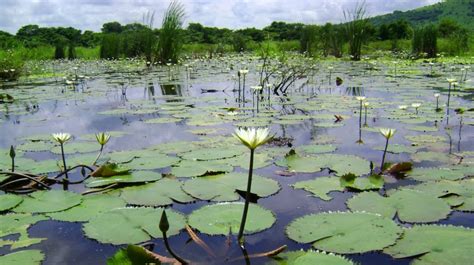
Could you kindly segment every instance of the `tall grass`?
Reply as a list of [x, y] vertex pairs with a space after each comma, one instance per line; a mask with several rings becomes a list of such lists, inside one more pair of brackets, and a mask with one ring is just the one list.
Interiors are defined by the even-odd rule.
[[366, 19], [366, 15], [365, 2], [357, 3], [353, 11], [344, 11], [344, 15], [346, 22], [344, 25], [346, 35], [349, 45], [349, 53], [352, 59], [350, 60], [359, 61], [361, 57], [361, 51], [362, 45], [366, 37], [366, 29], [368, 24], [368, 20]]
[[430, 58], [435, 58], [438, 52], [437, 47], [438, 31], [435, 25], [431, 24], [414, 30], [414, 33], [412, 43], [412, 53], [417, 56], [425, 57]]
[[177, 63], [179, 56], [182, 51], [183, 36], [182, 35], [182, 27], [184, 19], [185, 14], [184, 7], [177, 1], [172, 1], [169, 6], [165, 13], [162, 23], [162, 27], [160, 31], [158, 42], [158, 59], [162, 64], [171, 63]]
[[110, 34], [105, 34], [103, 35], [100, 47], [100, 58], [105, 59], [118, 59], [120, 56], [120, 38], [118, 34], [114, 33], [108, 33]]
[[17, 80], [20, 75], [23, 69], [24, 62], [21, 56], [21, 53], [16, 50], [0, 50], [0, 80]]
[[301, 34], [300, 45], [300, 52], [305, 54], [311, 57], [314, 56], [315, 53], [318, 47], [317, 38], [318, 32], [319, 34], [318, 26], [314, 25], [307, 25], [305, 26], [304, 26]]

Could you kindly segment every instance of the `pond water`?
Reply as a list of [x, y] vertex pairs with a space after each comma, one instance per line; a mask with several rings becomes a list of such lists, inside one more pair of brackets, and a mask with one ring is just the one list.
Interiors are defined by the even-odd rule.
[[[255, 174], [278, 183], [279, 189], [270, 192], [264, 184], [255, 184], [256, 189], [266, 195], [258, 199], [258, 205], [272, 212], [276, 220], [268, 228], [245, 237], [248, 255], [269, 251], [284, 245], [291, 251], [312, 249], [312, 243], [299, 243], [284, 231], [295, 219], [311, 214], [330, 212], [348, 212], [347, 200], [362, 194], [358, 189], [327, 188], [316, 194], [292, 186], [297, 183], [332, 176], [332, 181], [345, 173], [353, 173], [367, 179], [370, 160], [378, 169], [386, 140], [379, 132], [379, 128], [395, 128], [397, 133], [390, 140], [386, 161], [393, 163], [413, 161], [413, 171], [393, 176], [386, 173], [384, 188], [372, 191], [389, 196], [403, 187], [446, 181], [451, 185], [462, 185], [472, 192], [464, 193], [437, 194], [430, 188], [425, 192], [450, 206], [449, 213], [423, 223], [474, 227], [474, 209], [472, 204], [474, 148], [473, 80], [469, 71], [463, 79], [459, 70], [466, 65], [457, 63], [435, 65], [436, 76], [429, 76], [431, 67], [427, 63], [413, 62], [368, 64], [364, 62], [299, 62], [315, 65], [314, 69], [289, 87], [286, 95], [271, 94], [269, 101], [267, 90], [263, 90], [258, 112], [252, 98], [251, 87], [258, 83], [260, 61], [250, 58], [227, 57], [218, 59], [189, 61], [189, 66], [169, 66], [141, 67], [145, 63], [125, 61], [32, 63], [31, 68], [44, 73], [53, 73], [57, 77], [31, 76], [18, 82], [2, 83], [0, 92], [14, 96], [15, 102], [0, 104], [0, 169], [10, 170], [9, 147], [15, 145], [17, 152], [17, 171], [57, 176], [60, 153], [48, 136], [54, 132], [69, 132], [74, 138], [65, 144], [68, 165], [91, 164], [100, 146], [95, 141], [94, 133], [112, 131], [112, 137], [105, 147], [100, 162], [110, 159], [134, 170], [153, 171], [164, 175], [153, 180], [174, 179], [185, 195], [174, 195], [172, 190], [164, 195], [168, 199], [151, 205], [167, 207], [187, 216], [205, 206], [238, 199], [235, 190], [208, 182], [191, 183], [194, 172], [199, 172], [199, 165], [222, 168], [241, 173], [247, 178], [248, 151], [231, 135], [237, 126], [268, 126], [277, 139], [256, 150], [257, 158]], [[64, 222], [44, 212], [46, 217], [28, 227], [29, 238], [45, 238], [40, 243], [14, 250], [5, 240], [19, 240], [19, 234], [0, 232], [0, 255], [26, 249], [39, 249], [46, 255], [42, 264], [104, 264], [122, 245], [102, 243], [103, 237], [86, 236], [83, 230], [84, 222]], [[269, 258], [244, 259], [234, 234], [230, 241], [223, 235], [198, 234], [215, 252], [216, 257], [211, 257], [192, 241], [184, 229], [169, 238], [171, 246], [180, 256], [197, 264], [266, 264], [273, 261]], [[415, 259], [410, 257], [396, 259], [380, 250], [370, 251], [338, 252], [355, 263], [364, 264], [410, 264]], [[393, 222], [400, 227], [409, 228], [416, 224], [400, 215], [400, 208], [413, 203], [416, 211], [426, 206], [409, 201], [402, 201]], [[237, 70], [249, 68], [245, 83], [247, 103], [240, 102]], [[168, 256], [162, 239], [151, 239], [156, 253]], [[129, 186], [140, 187], [142, 183], [138, 181], [131, 184], [123, 183], [107, 196], [119, 197], [121, 190]], [[70, 192], [81, 193], [95, 187], [92, 183], [88, 188], [83, 183], [69, 186]], [[322, 170], [311, 170], [311, 160], [319, 157], [327, 161]], [[358, 96], [363, 96], [369, 104], [360, 117]], [[449, 91], [446, 78], [457, 77], [459, 84]], [[435, 172], [442, 169], [459, 172], [460, 178]], [[2, 214], [38, 211], [11, 208]], [[79, 170], [70, 173], [70, 180], [81, 180], [81, 174]], [[159, 219], [145, 220], [158, 231]], [[369, 235], [353, 241], [354, 245], [371, 240]], [[62, 76], [78, 76], [78, 80], [69, 84]], [[442, 110], [436, 111], [435, 93], [440, 93], [439, 104]], [[292, 148], [296, 149], [297, 157], [285, 156]], [[450, 92], [450, 110], [447, 116], [446, 103]], [[432, 168], [432, 172], [416, 172], [421, 168]], [[179, 196], [186, 196], [186, 203], [179, 203]], [[342, 121], [335, 122], [334, 114], [342, 116]], [[307, 162], [298, 163], [302, 157], [310, 157]], [[336, 77], [340, 77], [344, 83], [336, 85]], [[135, 193], [130, 200], [141, 201]], [[129, 202], [129, 206], [149, 205]], [[62, 190], [62, 185], [53, 185], [54, 189]], [[462, 114], [455, 110], [460, 108], [467, 110]], [[188, 163], [188, 168], [175, 169]], [[206, 191], [201, 185], [211, 185]], [[412, 103], [421, 103], [417, 109]], [[352, 229], [365, 229], [363, 225]], [[329, 198], [321, 198], [326, 192]]]

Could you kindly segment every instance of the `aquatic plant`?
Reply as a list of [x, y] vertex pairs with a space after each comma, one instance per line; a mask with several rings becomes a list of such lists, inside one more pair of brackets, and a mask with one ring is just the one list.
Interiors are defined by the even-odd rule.
[[250, 158], [248, 178], [247, 183], [247, 187], [245, 199], [245, 203], [238, 235], [238, 240], [242, 247], [244, 242], [243, 239], [243, 234], [247, 217], [250, 200], [253, 170], [254, 158], [255, 149], [271, 140], [274, 136], [270, 134], [268, 128], [251, 128], [243, 129], [245, 128], [240, 128], [235, 130], [233, 136], [237, 138], [239, 141], [250, 149]]
[[439, 111], [440, 110], [439, 105], [439, 101], [440, 93], [435, 93], [434, 96], [436, 100], [436, 111]]
[[164, 15], [158, 41], [158, 59], [162, 64], [171, 63], [178, 63], [178, 59], [180, 54], [182, 50], [182, 36], [181, 31], [185, 14], [184, 8], [179, 1], [172, 1], [168, 7]]
[[[263, 88], [261, 87], [263, 86], [252, 86], [251, 88], [253, 91], [253, 104], [255, 109], [255, 104], [256, 106], [256, 112], [259, 113], [259, 101], [260, 95], [259, 95]], [[255, 103], [254, 105], [255, 98], [256, 96], [256, 104]]]
[[99, 159], [102, 154], [104, 146], [107, 144], [111, 136], [112, 135], [102, 132], [95, 135], [97, 141], [101, 146], [100, 150], [96, 158], [93, 163], [93, 165], [95, 165]]
[[54, 140], [59, 143], [61, 148], [61, 152], [63, 163], [63, 168], [65, 176], [63, 182], [63, 186], [65, 190], [69, 181], [68, 176], [68, 172], [67, 168], [66, 163], [64, 148], [64, 144], [69, 140], [70, 140], [71, 136], [69, 133], [56, 133], [52, 134]]
[[345, 33], [349, 43], [349, 53], [351, 57], [351, 60], [358, 61], [361, 59], [361, 50], [363, 41], [366, 39], [367, 31], [368, 20], [366, 18], [366, 13], [365, 2], [357, 3], [353, 11], [344, 11], [344, 17], [346, 21], [344, 25]]
[[364, 115], [364, 126], [367, 126], [367, 112], [369, 104], [369, 102], [364, 102], [363, 105], [365, 110]]
[[383, 154], [380, 168], [382, 173], [384, 166], [383, 168], [384, 164], [387, 150], [388, 147], [389, 139], [392, 138], [396, 131], [395, 129], [385, 128], [383, 128], [379, 130], [382, 135], [383, 135], [386, 140], [386, 142]]
[[165, 246], [168, 252], [177, 260], [182, 264], [184, 265], [188, 264], [188, 263], [174, 253], [171, 248], [168, 242], [167, 235], [167, 231], [168, 231], [170, 227], [166, 213], [166, 212], [167, 211], [163, 210], [159, 224], [159, 228], [162, 233]]
[[9, 153], [9, 155], [11, 159], [11, 168], [12, 172], [14, 172], [15, 166], [15, 157], [16, 155], [15, 150], [13, 145], [11, 145]]
[[456, 81], [456, 79], [452, 78], [448, 78], [445, 80], [447, 80], [449, 84], [448, 89], [447, 107], [447, 115], [449, 115], [450, 100], [451, 94], [451, 90], [454, 85], [454, 84]]
[[[241, 95], [242, 97], [241, 101], [245, 103], [245, 87], [246, 75], [248, 74], [249, 70], [247, 69], [243, 69], [239, 70], [239, 77], [242, 76], [243, 83], [242, 84], [242, 91]], [[240, 77], [239, 80], [240, 82]]]
[[415, 107], [416, 114], [418, 114], [418, 110], [421, 105], [421, 103], [412, 103], [411, 105], [414, 109]]

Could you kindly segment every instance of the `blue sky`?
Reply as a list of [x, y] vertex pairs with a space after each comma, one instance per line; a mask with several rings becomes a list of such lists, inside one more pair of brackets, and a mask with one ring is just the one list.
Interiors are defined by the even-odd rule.
[[[104, 22], [117, 21], [123, 24], [134, 22], [141, 22], [143, 15], [148, 11], [156, 11], [154, 27], [160, 27], [162, 15], [171, 0], [0, 0], [0, 30], [14, 33], [22, 26], [28, 24], [37, 24], [41, 26], [70, 26], [84, 30], [90, 30], [99, 31]], [[248, 27], [262, 28], [274, 21], [298, 22], [319, 24], [327, 22], [337, 23], [343, 21], [343, 10], [352, 9], [356, 4], [358, 0], [220, 0], [180, 0], [186, 10], [186, 22], [198, 22], [207, 26], [225, 27], [234, 29]], [[441, 1], [439, 0], [366, 0], [368, 14], [371, 16], [393, 12], [395, 10], [407, 10]]]

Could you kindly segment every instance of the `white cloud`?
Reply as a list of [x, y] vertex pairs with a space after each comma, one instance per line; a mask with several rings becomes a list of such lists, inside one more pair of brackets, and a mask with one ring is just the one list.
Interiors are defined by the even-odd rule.
[[[104, 22], [117, 21], [123, 24], [134, 22], [140, 22], [144, 13], [155, 10], [155, 26], [159, 26], [164, 12], [169, 4], [170, 0], [0, 0], [0, 30], [14, 33], [22, 26], [28, 24], [37, 24], [41, 26], [70, 26], [84, 30], [89, 29], [99, 31]], [[352, 9], [358, 0], [235, 0], [181, 0], [187, 12], [186, 22], [197, 22], [207, 26], [235, 28], [254, 27], [261, 28], [268, 25], [273, 21], [301, 22], [306, 23], [320, 23], [331, 22], [335, 23], [343, 21], [343, 10]], [[366, 0], [368, 14], [372, 16], [392, 12], [396, 10], [407, 10], [441, 1], [439, 0]]]

